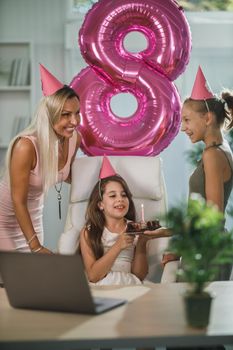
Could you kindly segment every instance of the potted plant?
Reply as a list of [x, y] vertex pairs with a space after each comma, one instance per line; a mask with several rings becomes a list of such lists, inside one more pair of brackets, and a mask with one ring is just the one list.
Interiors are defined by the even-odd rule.
[[181, 280], [188, 283], [190, 288], [186, 292], [184, 296], [187, 320], [190, 325], [196, 327], [204, 327], [208, 325], [210, 309], [212, 298], [209, 292], [205, 291], [206, 283], [215, 280], [222, 266], [233, 261], [233, 242], [232, 233], [224, 231], [224, 216], [215, 206], [207, 204], [200, 196], [190, 197], [188, 204], [179, 204], [169, 210], [166, 216], [166, 220], [167, 226], [172, 230], [172, 236], [169, 245], [169, 251], [181, 257], [181, 265], [178, 271], [178, 275]]

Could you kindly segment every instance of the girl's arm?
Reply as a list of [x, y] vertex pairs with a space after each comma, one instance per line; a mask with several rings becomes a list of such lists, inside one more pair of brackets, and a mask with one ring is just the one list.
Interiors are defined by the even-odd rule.
[[135, 249], [135, 253], [134, 258], [132, 265], [132, 273], [136, 275], [140, 280], [143, 280], [146, 276], [148, 272], [148, 267], [147, 254], [146, 247], [147, 241], [151, 238], [146, 237], [142, 235], [140, 235], [139, 234], [138, 239]]
[[92, 250], [91, 247], [88, 235], [88, 231], [85, 229], [83, 229], [80, 236], [80, 245], [81, 253], [83, 258], [84, 264], [88, 277], [89, 281], [95, 283], [102, 279], [109, 273], [114, 262], [121, 251], [123, 249], [127, 248], [133, 244], [134, 237], [124, 234], [119, 234], [119, 238], [115, 243], [109, 250], [109, 251], [100, 258], [96, 259]]
[[225, 163], [224, 154], [221, 154], [219, 150], [215, 148], [208, 148], [203, 154], [203, 160], [205, 176], [205, 187], [206, 201], [217, 205], [220, 211], [224, 212], [224, 169]]
[[16, 217], [20, 227], [27, 241], [30, 241], [29, 245], [31, 250], [34, 251], [40, 248], [39, 252], [49, 253], [50, 251], [43, 247], [41, 249], [41, 245], [36, 235], [27, 205], [28, 194], [29, 188], [29, 183], [30, 171], [35, 167], [36, 163], [36, 155], [34, 147], [31, 141], [25, 138], [20, 138], [13, 146], [9, 170], [10, 174], [10, 187], [12, 199]]
[[166, 237], [170, 237], [172, 234], [171, 230], [165, 227], [161, 227], [153, 231], [145, 231], [143, 235], [139, 235], [138, 237], [138, 241], [135, 250], [135, 255], [132, 266], [132, 273], [133, 273], [141, 280], [143, 280], [146, 276], [148, 272], [148, 267], [147, 254], [146, 245], [149, 240], [159, 238]]

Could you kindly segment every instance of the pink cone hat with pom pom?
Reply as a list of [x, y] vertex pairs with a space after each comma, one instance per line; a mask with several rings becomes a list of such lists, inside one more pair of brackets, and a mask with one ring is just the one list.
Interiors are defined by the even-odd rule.
[[212, 98], [214, 98], [214, 95], [211, 90], [206, 79], [200, 66], [199, 65], [198, 69], [193, 87], [192, 92], [190, 97], [195, 100], [204, 100]]
[[116, 175], [116, 173], [111, 164], [109, 159], [104, 155], [101, 168], [100, 170], [99, 179], [102, 179], [107, 178], [107, 177]]
[[98, 180], [99, 186], [99, 196], [101, 199], [102, 201], [101, 186], [101, 180], [111, 176], [117, 175], [111, 164], [109, 159], [104, 154], [101, 167], [99, 175], [99, 182]]
[[64, 86], [64, 84], [62, 83], [54, 76], [41, 64], [40, 65], [40, 72], [42, 87], [42, 89], [44, 96], [52, 95], [53, 94]]

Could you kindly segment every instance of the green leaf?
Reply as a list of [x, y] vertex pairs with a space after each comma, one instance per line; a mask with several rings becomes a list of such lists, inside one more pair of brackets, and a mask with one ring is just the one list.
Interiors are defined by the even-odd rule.
[[183, 201], [172, 207], [168, 212], [165, 219], [167, 226], [172, 230], [172, 236], [169, 242], [169, 251], [177, 255], [182, 257], [182, 269], [178, 271], [179, 278], [192, 284], [195, 290], [201, 291], [204, 287], [206, 282], [213, 280], [219, 272], [221, 265], [233, 262], [233, 233], [224, 231], [224, 215], [214, 206], [206, 203], [204, 199], [199, 196], [195, 196], [189, 199], [187, 207]]

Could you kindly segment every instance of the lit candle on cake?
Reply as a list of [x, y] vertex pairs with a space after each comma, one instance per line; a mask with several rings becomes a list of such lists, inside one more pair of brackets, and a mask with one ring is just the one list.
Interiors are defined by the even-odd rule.
[[143, 222], [145, 222], [144, 209], [144, 205], [142, 202], [141, 207], [141, 222], [145, 223]]

